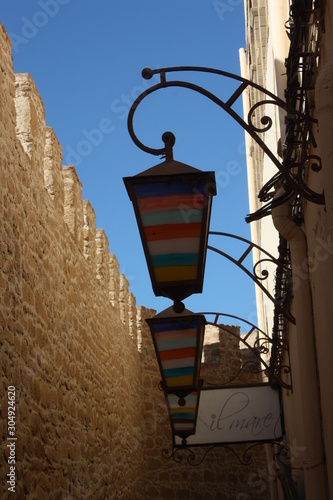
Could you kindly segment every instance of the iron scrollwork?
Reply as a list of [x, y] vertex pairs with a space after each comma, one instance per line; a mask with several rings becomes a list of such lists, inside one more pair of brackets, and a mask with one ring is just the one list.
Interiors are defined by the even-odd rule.
[[[240, 257], [236, 259], [222, 250], [208, 244], [207, 248], [224, 257], [236, 265], [251, 278], [254, 282], [265, 294], [272, 302], [279, 314], [284, 315], [290, 322], [295, 323], [295, 319], [294, 318], [288, 309], [289, 302], [285, 300], [285, 296], [277, 297], [273, 297], [265, 287], [262, 282], [269, 278], [269, 273], [267, 269], [261, 269], [261, 265], [265, 262], [268, 262], [276, 266], [276, 269], [281, 268], [285, 274], [290, 274], [290, 267], [284, 260], [276, 258], [258, 245], [247, 239], [233, 234], [222, 232], [210, 231], [209, 234], [238, 240], [243, 242], [248, 245], [246, 249]], [[252, 273], [244, 266], [243, 261], [254, 248], [258, 249], [260, 253], [265, 255], [265, 259], [264, 257], [254, 264]]]
[[[228, 72], [212, 68], [189, 66], [182, 67], [172, 67], [157, 69], [144, 68], [141, 75], [146, 79], [150, 79], [155, 75], [160, 75], [160, 82], [154, 85], [142, 93], [134, 102], [128, 114], [128, 129], [133, 142], [142, 150], [150, 154], [161, 156], [165, 155], [165, 148], [152, 148], [145, 145], [139, 140], [134, 131], [133, 122], [135, 111], [144, 98], [161, 89], [176, 87], [185, 88], [196, 92], [206, 97], [216, 104], [225, 111], [248, 133], [275, 165], [279, 171], [277, 179], [285, 182], [289, 189], [290, 197], [297, 194], [314, 203], [324, 204], [324, 194], [313, 191], [304, 181], [304, 169], [313, 158], [315, 166], [314, 170], [318, 171], [321, 167], [320, 158], [308, 154], [307, 147], [312, 124], [316, 123], [315, 119], [310, 116], [306, 109], [296, 109], [291, 101], [286, 102], [261, 86], [242, 77]], [[287, 120], [291, 120], [293, 133], [299, 138], [302, 153], [296, 157], [294, 154], [289, 155], [289, 159], [281, 161], [268, 147], [261, 136], [272, 127], [273, 121], [271, 117], [266, 115], [261, 118], [262, 128], [253, 123], [253, 117], [258, 107], [274, 105], [286, 112]], [[182, 80], [175, 80], [167, 81], [166, 74], [176, 72], [196, 72], [216, 74], [240, 83], [228, 99], [224, 101], [207, 90], [193, 83]], [[254, 88], [266, 97], [252, 106], [250, 110], [246, 121], [234, 110], [233, 105], [248, 87]], [[268, 214], [261, 209], [258, 213], [248, 216], [247, 221], [254, 220]], [[266, 185], [258, 196], [262, 199], [271, 199]], [[286, 200], [275, 199], [274, 204], [282, 203]]]
[[[187, 464], [194, 467], [200, 466], [209, 454], [219, 449], [223, 449], [227, 452], [230, 452], [238, 461], [240, 465], [245, 466], [251, 465], [253, 461], [252, 454], [251, 452], [258, 446], [263, 446], [264, 442], [256, 442], [247, 447], [243, 452], [240, 447], [238, 450], [230, 444], [222, 443], [216, 444], [209, 447], [191, 447], [193, 448], [185, 447], [174, 447], [171, 451], [165, 448], [162, 452], [162, 456], [164, 459], [171, 460], [179, 464], [185, 459]], [[281, 447], [281, 442], [270, 442]]]
[[[284, 362], [287, 358], [289, 364], [289, 353], [288, 346], [283, 337], [275, 336], [271, 337], [254, 324], [244, 319], [237, 316], [221, 312], [200, 312], [206, 316], [214, 316], [214, 321], [207, 321], [208, 324], [219, 327], [224, 331], [233, 336], [243, 344], [253, 355], [254, 360], [257, 360], [257, 364], [250, 361], [246, 364], [254, 367], [252, 373], [264, 373], [272, 387], [282, 387], [288, 390], [292, 389], [291, 384], [285, 381], [286, 375], [290, 374], [290, 365]], [[224, 324], [219, 323], [219, 317], [224, 317], [234, 319], [248, 325], [249, 329], [245, 335], [238, 335]], [[237, 377], [246, 366], [245, 363], [236, 375], [232, 379], [227, 381], [225, 385], [230, 385]]]
[[[315, 2], [313, 9], [306, 8], [306, 3], [299, 0], [293, 0], [290, 10], [290, 18], [286, 25], [287, 34], [290, 40], [290, 47], [288, 56], [285, 61], [287, 81], [285, 93], [286, 104], [285, 131], [285, 138], [281, 154], [283, 159], [281, 163], [282, 169], [261, 188], [258, 195], [259, 201], [267, 203], [254, 213], [246, 217], [247, 222], [257, 220], [270, 214], [272, 208], [297, 195], [317, 204], [324, 204], [324, 194], [312, 191], [306, 184], [307, 173], [311, 170], [318, 173], [322, 168], [321, 159], [318, 155], [312, 153], [311, 148], [317, 148], [312, 128], [318, 122], [310, 116], [311, 102], [311, 95], [314, 89], [314, 77], [318, 60], [321, 34], [324, 30], [323, 21], [322, 2]], [[287, 191], [285, 199], [274, 199], [274, 184], [284, 181], [287, 185]], [[299, 187], [295, 189], [292, 183], [288, 182], [287, 176], [291, 176]], [[253, 105], [252, 110], [256, 108], [257, 104]], [[296, 112], [289, 111], [296, 108]]]

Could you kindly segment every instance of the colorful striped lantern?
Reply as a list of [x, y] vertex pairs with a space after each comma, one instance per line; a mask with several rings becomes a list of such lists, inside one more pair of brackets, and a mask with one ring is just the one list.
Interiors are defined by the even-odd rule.
[[198, 390], [200, 368], [204, 336], [206, 321], [204, 315], [197, 315], [185, 309], [181, 314], [175, 314], [172, 306], [154, 317], [146, 320], [150, 329], [161, 374], [163, 390], [168, 393], [172, 393], [178, 396], [179, 402], [190, 393]]
[[166, 393], [166, 399], [171, 427], [173, 436], [179, 436], [182, 440], [182, 446], [186, 445], [186, 440], [188, 436], [195, 434], [197, 421], [200, 392], [202, 382], [200, 379], [200, 386], [198, 391], [192, 392], [182, 399], [180, 405], [178, 395]]
[[164, 162], [133, 177], [124, 178], [124, 182], [131, 200], [133, 204], [153, 288], [155, 295], [168, 297], [175, 301], [180, 301], [192, 294], [202, 292], [207, 243], [211, 210], [212, 198], [216, 193], [215, 172], [204, 172], [174, 160]]

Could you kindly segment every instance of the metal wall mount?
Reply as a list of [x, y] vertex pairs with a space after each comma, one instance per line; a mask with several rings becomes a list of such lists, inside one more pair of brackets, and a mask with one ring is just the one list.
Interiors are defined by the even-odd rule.
[[[212, 251], [222, 256], [235, 264], [240, 269], [250, 277], [254, 282], [273, 303], [278, 314], [281, 314], [292, 323], [295, 323], [295, 319], [289, 310], [289, 294], [282, 294], [274, 297], [263, 284], [269, 277], [269, 271], [266, 269], [262, 269], [262, 264], [273, 264], [276, 268], [276, 274], [278, 270], [289, 276], [291, 275], [291, 271], [289, 263], [281, 257], [277, 258], [258, 245], [247, 239], [233, 234], [224, 232], [210, 231], [209, 235], [213, 235], [236, 240], [243, 242], [247, 245], [244, 251], [240, 257], [236, 259], [222, 250], [208, 244], [207, 248]], [[254, 248], [258, 249], [264, 257], [258, 260], [253, 266], [252, 272], [244, 265], [244, 261]]]
[[[243, 318], [223, 312], [200, 312], [202, 315], [215, 317], [211, 322], [207, 320], [207, 324], [221, 328], [225, 332], [238, 339], [242, 345], [252, 353], [252, 358], [244, 364], [231, 380], [226, 381], [224, 385], [229, 385], [235, 381], [245, 367], [253, 373], [264, 375], [272, 386], [277, 388], [281, 387], [288, 390], [292, 389], [291, 381], [286, 381], [286, 378], [291, 378], [291, 373], [289, 359], [289, 349], [288, 345], [283, 338], [277, 336], [271, 337], [253, 323]], [[218, 322], [221, 317], [239, 321], [247, 325], [248, 331], [240, 336], [223, 323]], [[275, 355], [278, 351], [279, 356]], [[210, 383], [205, 380], [205, 383]]]
[[[309, 153], [308, 146], [312, 139], [311, 129], [312, 125], [318, 122], [310, 116], [307, 106], [296, 109], [291, 101], [286, 102], [261, 86], [242, 77], [228, 72], [212, 68], [189, 66], [156, 69], [145, 68], [142, 72], [142, 76], [147, 80], [158, 74], [160, 78], [160, 82], [145, 90], [134, 102], [128, 114], [128, 129], [133, 142], [142, 150], [153, 155], [165, 155], [165, 148], [152, 148], [145, 145], [139, 140], [134, 131], [133, 124], [134, 115], [140, 103], [147, 97], [158, 90], [173, 87], [185, 88], [196, 92], [208, 98], [231, 116], [253, 139], [278, 169], [278, 173], [265, 188], [264, 201], [272, 197], [268, 192], [276, 182], [283, 180], [288, 188], [287, 193], [288, 199], [298, 194], [311, 202], [318, 204], [324, 204], [324, 194], [315, 191], [308, 186], [305, 180], [305, 170], [310, 167], [315, 173], [321, 169], [321, 162], [320, 157]], [[268, 106], [276, 106], [285, 111], [286, 118], [291, 125], [293, 134], [297, 139], [297, 156], [288, 154], [286, 161], [281, 159], [269, 149], [262, 136], [273, 126], [273, 119], [266, 114], [261, 119], [261, 127], [255, 126], [254, 119], [257, 109], [264, 106], [266, 111]], [[227, 100], [223, 100], [202, 87], [193, 83], [182, 80], [173, 80], [167, 81], [166, 74], [191, 72], [215, 74], [240, 83], [236, 89]], [[232, 106], [249, 86], [262, 93], [265, 97], [251, 107], [245, 121]], [[261, 209], [260, 213], [248, 215], [247, 221], [254, 220], [268, 214], [273, 204], [277, 205], [286, 202], [286, 195], [281, 199], [276, 199], [270, 202], [268, 211]]]

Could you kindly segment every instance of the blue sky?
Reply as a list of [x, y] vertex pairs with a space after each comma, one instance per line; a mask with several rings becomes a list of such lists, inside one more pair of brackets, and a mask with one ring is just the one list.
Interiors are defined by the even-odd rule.
[[[161, 310], [169, 306], [170, 300], [154, 297], [132, 208], [121, 177], [134, 175], [160, 162], [159, 158], [143, 152], [134, 145], [127, 131], [127, 115], [134, 98], [152, 84], [141, 77], [143, 67], [205, 66], [240, 74], [239, 49], [245, 45], [243, 0], [113, 0], [96, 2], [85, 0], [5, 0], [2, 4], [0, 19], [13, 41], [13, 60], [15, 72], [27, 72], [31, 74], [44, 103], [47, 124], [53, 128], [63, 148], [64, 164], [74, 164], [83, 185], [83, 197], [89, 200], [95, 210], [98, 227], [104, 229], [108, 237], [110, 253], [115, 253], [120, 265], [120, 271], [126, 275], [138, 304]], [[215, 170], [217, 179], [218, 195], [214, 197], [211, 230], [230, 232], [249, 238], [249, 228], [243, 219], [249, 211], [246, 184], [246, 169], [243, 131], [225, 112], [203, 97], [189, 90], [173, 88], [159, 91], [142, 103], [135, 118], [135, 131], [140, 140], [150, 147], [163, 147], [161, 139], [162, 133], [170, 129], [176, 136], [174, 159], [204, 170]], [[193, 296], [185, 301], [186, 307], [194, 311], [222, 311], [256, 322], [253, 284], [241, 271], [221, 257], [208, 252], [203, 294]], [[190, 73], [177, 75], [204, 87], [223, 98], [228, 98], [235, 86], [222, 77]], [[242, 254], [243, 247], [228, 245], [225, 249], [235, 256]], [[222, 247], [222, 240], [211, 238], [210, 244]], [[243, 105], [240, 100], [236, 105], [240, 113]]]

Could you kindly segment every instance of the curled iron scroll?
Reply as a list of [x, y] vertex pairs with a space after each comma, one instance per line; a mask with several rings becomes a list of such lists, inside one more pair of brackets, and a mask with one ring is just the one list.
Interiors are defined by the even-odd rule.
[[[185, 457], [188, 465], [196, 467], [201, 465], [207, 456], [214, 451], [221, 449], [231, 453], [238, 461], [241, 465], [246, 466], [251, 465], [253, 461], [253, 457], [252, 453], [255, 448], [259, 446], [263, 446], [263, 442], [255, 442], [249, 446], [242, 452], [241, 448], [236, 449], [236, 447], [229, 444], [220, 443], [207, 447], [203, 446], [197, 447], [191, 449], [187, 447], [177, 447], [172, 449], [172, 451], [165, 449], [162, 452], [162, 457], [169, 460], [172, 460], [179, 464], [182, 463]], [[276, 442], [270, 442], [280, 446], [282, 444], [278, 441]]]
[[[160, 74], [160, 82], [145, 90], [134, 102], [129, 112], [128, 119], [128, 130], [133, 141], [141, 150], [154, 155], [165, 155], [165, 148], [151, 148], [140, 141], [134, 131], [133, 122], [135, 111], [144, 98], [162, 88], [179, 87], [195, 91], [211, 100], [230, 115], [248, 133], [275, 165], [279, 171], [280, 176], [287, 184], [292, 192], [300, 195], [312, 202], [319, 204], [325, 203], [323, 193], [317, 193], [307, 186], [303, 178], [303, 171], [306, 163], [310, 158], [303, 155], [298, 166], [298, 174], [294, 176], [293, 169], [285, 159], [281, 162], [260, 137], [262, 133], [270, 129], [273, 123], [272, 117], [265, 115], [261, 120], [263, 128], [256, 127], [251, 120], [256, 109], [267, 104], [272, 104], [285, 111], [291, 122], [302, 136], [302, 142], [307, 142], [307, 132], [303, 132], [303, 124], [316, 122], [309, 115], [292, 108], [288, 104], [266, 89], [251, 81], [234, 74], [220, 70], [202, 67], [185, 66], [183, 67], [173, 67], [158, 69], [145, 68], [142, 72], [142, 76], [148, 80], [156, 74]], [[174, 72], [198, 72], [216, 74], [233, 80], [240, 83], [238, 87], [225, 102], [207, 90], [193, 83], [181, 80], [166, 81], [166, 74]], [[264, 94], [267, 98], [253, 105], [249, 113], [247, 122], [234, 110], [232, 106], [248, 87], [255, 89]], [[320, 167], [320, 161], [316, 161], [316, 172]], [[255, 220], [249, 216], [246, 220]]]

